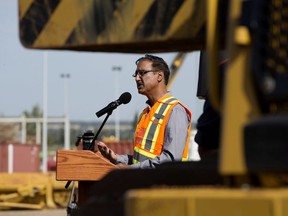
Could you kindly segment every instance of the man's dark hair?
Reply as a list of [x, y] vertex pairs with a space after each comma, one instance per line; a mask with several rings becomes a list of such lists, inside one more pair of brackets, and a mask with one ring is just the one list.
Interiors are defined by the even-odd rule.
[[152, 62], [152, 66], [154, 70], [155, 69], [163, 71], [164, 75], [165, 83], [166, 86], [168, 84], [170, 75], [170, 70], [166, 62], [160, 57], [152, 55], [146, 54], [145, 56], [140, 58], [136, 61], [136, 65], [137, 65], [143, 60], [148, 60]]

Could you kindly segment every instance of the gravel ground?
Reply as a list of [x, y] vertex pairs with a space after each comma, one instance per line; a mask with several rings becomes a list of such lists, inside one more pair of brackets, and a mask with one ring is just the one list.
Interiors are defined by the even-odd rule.
[[67, 216], [66, 209], [54, 209], [52, 210], [5, 210], [1, 211], [0, 209], [0, 216]]

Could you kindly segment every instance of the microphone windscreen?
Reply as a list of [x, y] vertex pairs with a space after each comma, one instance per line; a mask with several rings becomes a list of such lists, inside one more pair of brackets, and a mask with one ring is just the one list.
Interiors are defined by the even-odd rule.
[[128, 92], [126, 92], [122, 94], [119, 98], [120, 104], [126, 104], [130, 102], [132, 95]]

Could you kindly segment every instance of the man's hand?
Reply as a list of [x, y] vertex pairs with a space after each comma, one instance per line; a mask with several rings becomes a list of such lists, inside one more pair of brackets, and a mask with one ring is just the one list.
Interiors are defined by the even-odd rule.
[[117, 164], [117, 167], [122, 168], [129, 168], [130, 166], [131, 165], [123, 164], [119, 163], [121, 164]]
[[106, 144], [100, 141], [96, 140], [95, 143], [97, 145], [98, 149], [102, 155], [106, 158], [111, 162], [114, 164], [116, 163], [117, 156], [116, 155], [113, 150], [112, 150], [106, 146]]

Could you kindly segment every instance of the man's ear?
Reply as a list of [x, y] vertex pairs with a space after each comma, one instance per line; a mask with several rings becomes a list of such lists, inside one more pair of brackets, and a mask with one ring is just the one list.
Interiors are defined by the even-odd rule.
[[158, 72], [158, 82], [161, 82], [164, 78], [164, 72], [160, 71], [162, 72]]

